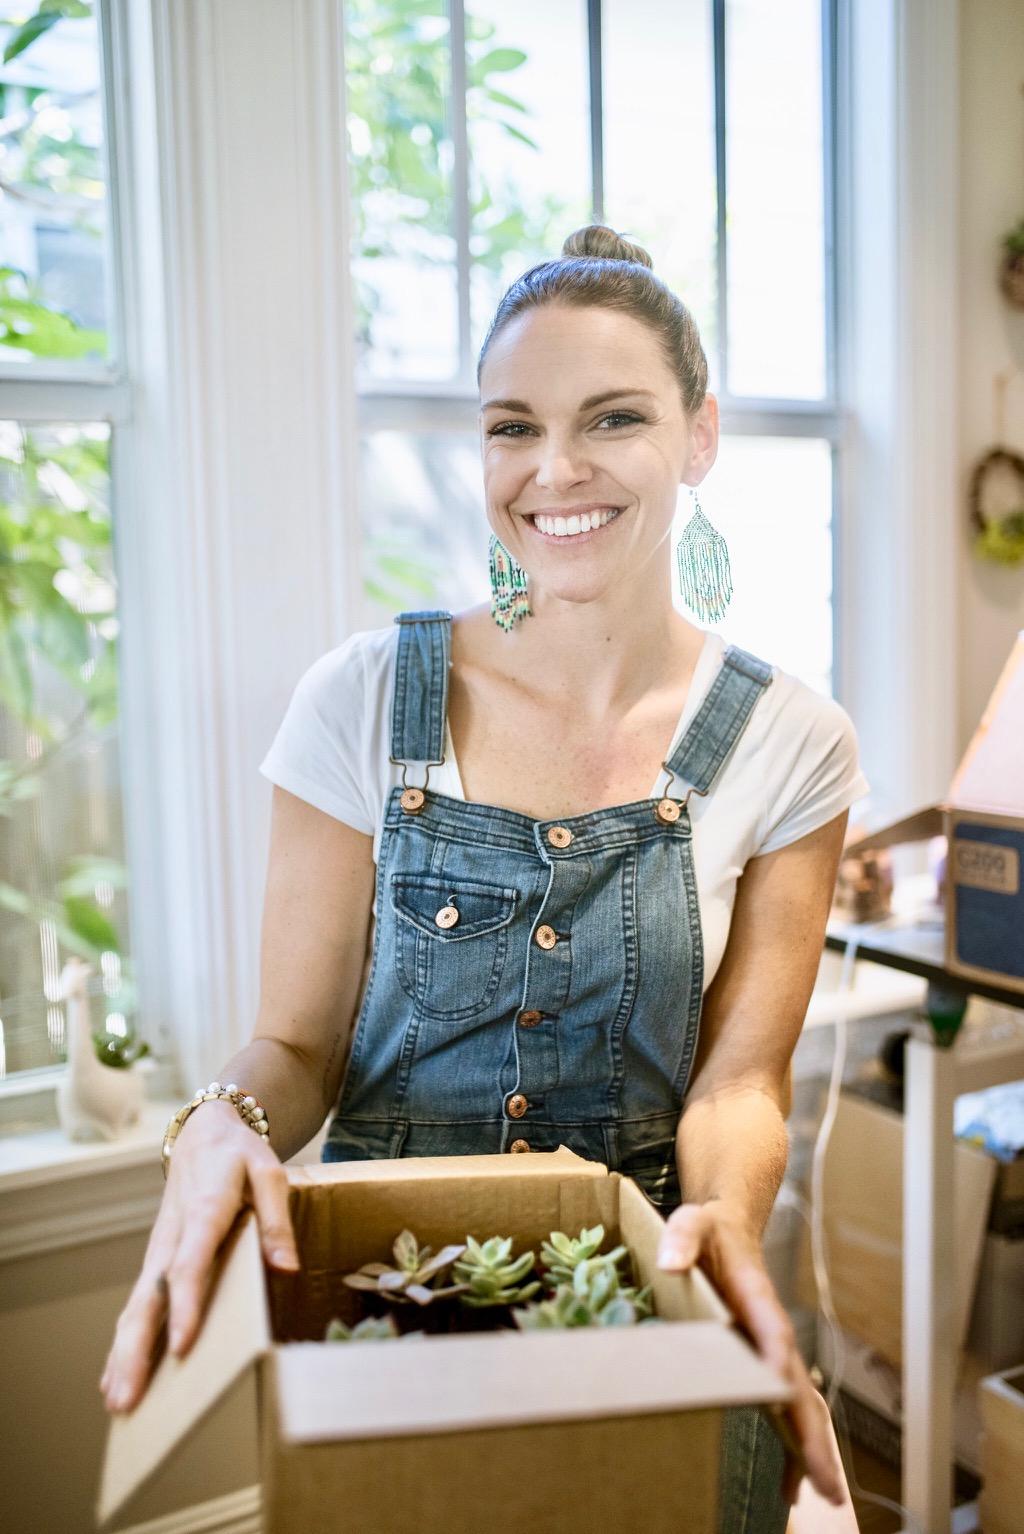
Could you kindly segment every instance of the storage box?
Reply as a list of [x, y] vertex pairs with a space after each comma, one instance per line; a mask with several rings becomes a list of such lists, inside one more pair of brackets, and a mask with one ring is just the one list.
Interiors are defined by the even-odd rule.
[[982, 1422], [981, 1459], [982, 1488], [979, 1498], [980, 1526], [986, 1534], [1019, 1534], [1021, 1527], [1021, 1503], [1024, 1484], [1024, 1366], [1004, 1373], [989, 1376], [981, 1381], [979, 1395]]
[[[898, 1370], [902, 1362], [903, 1154], [903, 1118], [898, 1111], [841, 1091], [825, 1157], [823, 1192], [824, 1245], [834, 1307], [839, 1325], [865, 1342]], [[996, 1161], [978, 1146], [958, 1140], [954, 1148], [954, 1195], [956, 1271], [952, 1323], [954, 1345], [961, 1350], [966, 1342], [996, 1170]], [[813, 1310], [817, 1303], [808, 1235], [803, 1235], [797, 1273], [798, 1302]]]
[[[186, 1359], [164, 1356], [140, 1405], [111, 1423], [99, 1502], [100, 1521], [128, 1513], [133, 1496], [196, 1432], [211, 1433], [218, 1405], [244, 1379], [257, 1375], [265, 1534], [473, 1534], [485, 1527], [499, 1534], [559, 1534], [578, 1525], [633, 1534], [641, 1508], [645, 1534], [715, 1534], [722, 1410], [756, 1403], [773, 1416], [794, 1393], [731, 1324], [732, 1316], [701, 1270], [669, 1275], [655, 1266], [663, 1219], [632, 1181], [561, 1149], [555, 1153], [346, 1163], [288, 1169], [293, 1217], [303, 1266], [299, 1276], [265, 1274], [253, 1217], [240, 1216], [228, 1246], [200, 1335]], [[598, 1223], [632, 1250], [637, 1281], [651, 1284], [661, 1324], [527, 1333], [509, 1331], [342, 1344], [320, 1342], [331, 1316], [354, 1317], [355, 1296], [340, 1279], [367, 1260], [388, 1260], [395, 1235], [405, 1226], [436, 1249], [448, 1241], [500, 1233], [536, 1250], [553, 1229], [573, 1233]]]

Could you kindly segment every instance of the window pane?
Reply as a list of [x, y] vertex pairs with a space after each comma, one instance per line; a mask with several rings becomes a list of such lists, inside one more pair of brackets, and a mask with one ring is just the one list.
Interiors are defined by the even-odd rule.
[[605, 0], [603, 10], [606, 221], [650, 250], [656, 271], [689, 307], [699, 327], [711, 370], [711, 389], [717, 389], [716, 224], [713, 65], [711, 7], [707, 0], [682, 0], [669, 7], [660, 0]]
[[[702, 509], [728, 543], [735, 594], [718, 629], [727, 639], [784, 668], [827, 695], [831, 690], [832, 654], [832, 464], [830, 444], [817, 439], [723, 436], [715, 465], [698, 491]], [[677, 536], [693, 511], [689, 493], [681, 497]], [[694, 621], [675, 587], [680, 611]]]
[[388, 624], [399, 610], [435, 606], [455, 609], [489, 599], [488, 556], [489, 526], [485, 517], [479, 439], [476, 432], [413, 432], [382, 430], [363, 435], [361, 459], [363, 523], [363, 567], [367, 625]]
[[352, 267], [357, 318], [358, 379], [434, 381], [453, 377], [458, 366], [458, 323], [452, 188], [453, 153], [448, 114], [451, 93], [449, 27], [445, 0], [348, 0], [345, 6], [349, 160], [352, 186]]
[[826, 391], [825, 327], [821, 0], [778, 0], [770, 6], [759, 0], [726, 0], [728, 308], [729, 388], [736, 395], [821, 399]]
[[54, 1064], [64, 1056], [66, 1022], [58, 988], [63, 963], [77, 953], [95, 967], [89, 982], [92, 1029], [124, 1035], [135, 1008], [130, 967], [118, 750], [117, 617], [108, 478], [109, 428], [104, 424], [24, 428], [15, 422], [0, 422], [0, 987], [0, 1075]]
[[0, 364], [30, 363], [34, 358], [103, 359], [108, 351], [107, 244], [108, 205], [97, 24], [88, 6], [80, 16], [62, 17], [56, 8], [33, 17], [34, 6], [0, 3]]
[[467, 12], [467, 112], [471, 165], [471, 351], [475, 363], [494, 310], [507, 285], [534, 263], [559, 256], [566, 235], [591, 220], [591, 183], [585, 4], [551, 4], [549, 0], [523, 0], [513, 9], [495, 0], [474, 0]]

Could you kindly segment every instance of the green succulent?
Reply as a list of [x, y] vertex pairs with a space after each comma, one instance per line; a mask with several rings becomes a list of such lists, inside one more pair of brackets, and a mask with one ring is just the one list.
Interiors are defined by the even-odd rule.
[[571, 1282], [560, 1282], [553, 1296], [513, 1313], [517, 1325], [524, 1330], [603, 1325], [630, 1325], [653, 1319], [650, 1286], [639, 1290], [621, 1283], [614, 1252], [604, 1256], [582, 1259], [576, 1264]]
[[392, 1339], [400, 1336], [392, 1315], [381, 1318], [367, 1317], [351, 1328], [339, 1319], [334, 1319], [329, 1323], [325, 1336], [325, 1342], [342, 1342]]
[[[541, 1262], [553, 1284], [571, 1283], [578, 1264], [591, 1260], [598, 1253], [605, 1236], [605, 1229], [601, 1224], [590, 1229], [584, 1228], [577, 1239], [573, 1239], [560, 1232], [552, 1232], [549, 1241], [542, 1242]], [[627, 1255], [627, 1247], [620, 1245], [602, 1259], [615, 1264]]]
[[536, 1256], [532, 1250], [511, 1259], [512, 1239], [495, 1236], [481, 1244], [471, 1236], [466, 1237], [466, 1252], [454, 1265], [453, 1276], [467, 1287], [461, 1297], [463, 1304], [474, 1307], [505, 1306], [519, 1303], [532, 1297], [541, 1287], [539, 1280], [523, 1284], [521, 1280], [533, 1271]]
[[429, 1246], [420, 1247], [414, 1234], [406, 1228], [394, 1241], [393, 1250], [396, 1266], [392, 1268], [381, 1262], [366, 1263], [359, 1270], [344, 1277], [344, 1284], [354, 1289], [372, 1292], [392, 1302], [427, 1305], [436, 1300], [462, 1293], [466, 1286], [461, 1283], [444, 1285], [440, 1282], [445, 1272], [466, 1249], [464, 1245], [448, 1245], [435, 1255]]
[[149, 1045], [133, 1033], [122, 1035], [107, 1032], [103, 1033], [93, 1032], [92, 1038], [96, 1056], [102, 1064], [119, 1069], [127, 1069], [137, 1060], [150, 1054]]

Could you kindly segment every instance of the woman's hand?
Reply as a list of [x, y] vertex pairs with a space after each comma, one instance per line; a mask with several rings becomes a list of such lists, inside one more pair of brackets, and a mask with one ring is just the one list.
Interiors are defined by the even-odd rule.
[[142, 1268], [119, 1320], [100, 1384], [108, 1411], [130, 1410], [142, 1396], [151, 1374], [156, 1344], [166, 1318], [170, 1351], [180, 1357], [188, 1350], [198, 1331], [215, 1254], [241, 1207], [249, 1201], [254, 1206], [266, 1261], [273, 1266], [293, 1271], [300, 1266], [289, 1213], [286, 1173], [268, 1142], [245, 1124], [230, 1103], [211, 1099], [190, 1115], [175, 1141], [164, 1196], [152, 1230]]
[[[794, 1327], [772, 1284], [757, 1237], [734, 1209], [716, 1199], [703, 1204], [689, 1203], [676, 1208], [668, 1219], [659, 1250], [658, 1267], [672, 1271], [685, 1271], [698, 1261], [768, 1364], [795, 1388], [794, 1398], [783, 1409], [806, 1462], [807, 1473], [816, 1491], [838, 1506], [847, 1502], [844, 1476], [829, 1429], [828, 1413], [820, 1411], [823, 1400], [810, 1378], [798, 1348]], [[796, 1501], [804, 1469], [788, 1451], [781, 1494], [790, 1506]]]

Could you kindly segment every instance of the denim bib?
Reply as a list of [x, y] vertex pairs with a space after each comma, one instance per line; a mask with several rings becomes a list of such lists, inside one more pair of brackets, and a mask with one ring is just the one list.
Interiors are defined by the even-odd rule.
[[695, 1055], [703, 992], [703, 950], [688, 801], [691, 792], [708, 794], [773, 674], [770, 665], [731, 645], [701, 706], [664, 767], [671, 775], [667, 794], [557, 820], [535, 820], [520, 812], [429, 791], [429, 767], [444, 762], [451, 637], [450, 612], [401, 613], [391, 714], [391, 760], [403, 765], [403, 785], [391, 787], [385, 809], [376, 873], [374, 946], [341, 1094], [321, 1153], [324, 1161], [553, 1150], [560, 1144], [634, 1178], [660, 1209], [682, 1202], [676, 1169], [675, 1134]]

